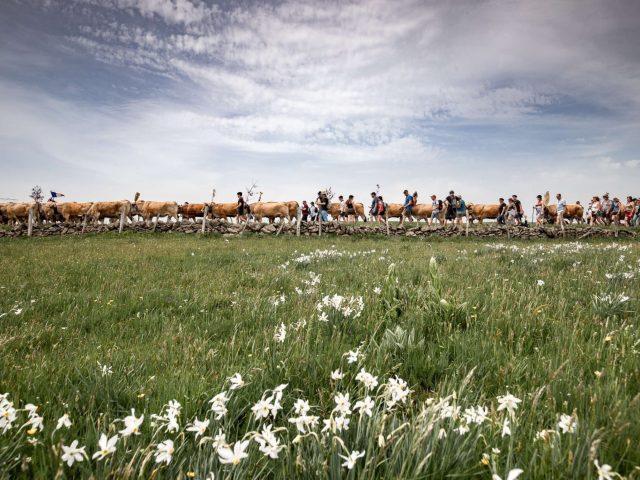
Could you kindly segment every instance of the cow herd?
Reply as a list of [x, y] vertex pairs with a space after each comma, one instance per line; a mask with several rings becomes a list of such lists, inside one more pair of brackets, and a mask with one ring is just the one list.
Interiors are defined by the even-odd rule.
[[[133, 202], [128, 200], [97, 202], [0, 203], [0, 223], [10, 224], [27, 223], [30, 212], [35, 223], [45, 222], [50, 223], [62, 222], [69, 223], [89, 222], [96, 223], [107, 220], [113, 222], [123, 218], [131, 223], [137, 216], [149, 225], [155, 218], [164, 218], [168, 221], [194, 220], [206, 216], [211, 219], [215, 218], [231, 220], [237, 217], [238, 204], [234, 202], [186, 203], [181, 205], [173, 201], [148, 201], [140, 199], [137, 193]], [[267, 220], [272, 223], [276, 220], [293, 222], [300, 217], [300, 206], [297, 201], [279, 202], [259, 202], [248, 204], [248, 214], [257, 221]], [[467, 203], [468, 219], [471, 223], [476, 220], [480, 223], [488, 219], [497, 219], [501, 206], [497, 204], [481, 204]], [[431, 219], [433, 208], [430, 203], [416, 204], [412, 210], [412, 216], [418, 221]], [[568, 204], [564, 219], [582, 221], [585, 209], [579, 204]], [[404, 220], [404, 204], [392, 203], [387, 205], [387, 217]], [[327, 211], [335, 220], [340, 217], [340, 204], [331, 202]], [[356, 218], [367, 221], [363, 203], [355, 203]], [[549, 205], [546, 212], [551, 221], [556, 219], [555, 205]], [[445, 212], [442, 208], [440, 212], [440, 223], [445, 224]]]

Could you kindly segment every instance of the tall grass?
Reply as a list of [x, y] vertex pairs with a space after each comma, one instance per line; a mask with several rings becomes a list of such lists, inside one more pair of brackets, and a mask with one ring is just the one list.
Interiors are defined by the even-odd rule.
[[[630, 478], [640, 476], [640, 337], [638, 333], [639, 249], [638, 242], [516, 242], [501, 244], [462, 239], [432, 242], [401, 239], [214, 237], [182, 235], [104, 235], [99, 236], [6, 240], [0, 244], [0, 388], [18, 411], [13, 427], [0, 434], [0, 475], [7, 478], [132, 477], [261, 478], [430, 478], [505, 475], [515, 467], [525, 470], [521, 478], [597, 478], [595, 460]], [[375, 403], [371, 417], [352, 411], [348, 430], [321, 433], [322, 421], [333, 416], [335, 394], [349, 392], [352, 405], [369, 395]], [[117, 451], [103, 460], [90, 460], [101, 433], [117, 434], [132, 409], [146, 416], [140, 434], [118, 439]], [[222, 464], [212, 438], [222, 429], [229, 444], [251, 438], [248, 457], [235, 466]], [[287, 384], [276, 419], [256, 419], [250, 408], [280, 384]], [[332, 295], [361, 298], [364, 308], [359, 316], [325, 306], [327, 321], [319, 320], [318, 302]], [[306, 398], [320, 424], [302, 435], [290, 421], [294, 401]], [[273, 423], [283, 448], [276, 459], [264, 457], [254, 439], [266, 423]], [[149, 421], [173, 399], [180, 401], [179, 431], [168, 433]], [[406, 381], [411, 393], [406, 402], [389, 407], [387, 383], [396, 376]], [[77, 438], [90, 457], [69, 467], [61, 462], [62, 448]], [[33, 402], [44, 419], [44, 430], [29, 433], [24, 405]], [[227, 415], [218, 420], [207, 401], [224, 390], [230, 393]], [[176, 447], [169, 465], [154, 461], [157, 444], [170, 438]], [[196, 418], [211, 420], [203, 443], [184, 428]], [[513, 415], [499, 409], [498, 397], [509, 393], [522, 400]], [[465, 420], [464, 409], [486, 406], [488, 416], [481, 424]], [[363, 369], [378, 378], [379, 386], [368, 391], [355, 376]], [[365, 452], [351, 470], [343, 466], [345, 456], [353, 450]], [[230, 392], [228, 378], [239, 372], [247, 385]], [[563, 433], [558, 424], [563, 414], [572, 417], [574, 433]], [[68, 413], [72, 426], [54, 431], [61, 415]], [[360, 348], [358, 362], [349, 365], [346, 353]], [[273, 337], [283, 323], [286, 334], [282, 343]], [[337, 368], [345, 374], [342, 380], [330, 379]]]

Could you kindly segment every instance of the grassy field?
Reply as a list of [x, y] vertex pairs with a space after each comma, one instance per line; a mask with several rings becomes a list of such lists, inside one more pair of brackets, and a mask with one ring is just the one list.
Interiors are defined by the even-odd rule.
[[[502, 477], [544, 478], [607, 478], [604, 463], [624, 477], [640, 479], [640, 340], [638, 316], [640, 281], [640, 243], [628, 241], [486, 243], [478, 240], [426, 241], [366, 238], [222, 238], [175, 235], [106, 235], [97, 236], [0, 240], [0, 394], [0, 478], [314, 478], [385, 478]], [[104, 433], [115, 442], [113, 449], [97, 443]], [[136, 432], [134, 419], [145, 415]], [[76, 439], [78, 451], [68, 450]]]

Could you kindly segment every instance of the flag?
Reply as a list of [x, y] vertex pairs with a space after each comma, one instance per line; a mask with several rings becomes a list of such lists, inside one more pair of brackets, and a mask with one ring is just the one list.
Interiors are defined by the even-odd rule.
[[62, 193], [52, 191], [50, 191], [52, 199], [53, 198], [66, 196]]

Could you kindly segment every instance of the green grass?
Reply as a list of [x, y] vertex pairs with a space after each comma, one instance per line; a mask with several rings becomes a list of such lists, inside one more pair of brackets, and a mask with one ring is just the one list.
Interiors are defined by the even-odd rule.
[[[105, 234], [98, 236], [0, 240], [0, 316], [0, 366], [0, 389], [20, 411], [27, 403], [37, 404], [45, 429], [32, 435], [23, 427], [28, 413], [19, 411], [11, 429], [0, 435], [0, 477], [177, 477], [193, 472], [199, 479], [214, 471], [217, 478], [398, 478], [487, 477], [520, 467], [524, 478], [597, 478], [593, 459], [632, 479], [640, 476], [640, 340], [638, 320], [640, 249], [638, 242], [508, 242], [502, 247], [479, 240], [426, 241], [376, 238], [232, 238], [168, 235]], [[248, 457], [237, 466], [221, 465], [210, 441], [200, 445], [184, 428], [194, 417], [211, 419], [208, 437], [223, 429], [228, 443], [250, 436], [267, 422], [256, 420], [250, 409], [269, 389], [288, 383], [274, 427], [284, 446], [277, 459], [266, 459], [252, 440]], [[115, 434], [132, 408], [146, 416], [141, 435], [120, 439], [115, 454], [102, 461], [87, 459], [70, 467], [61, 463], [61, 447], [77, 439], [91, 457], [101, 433]], [[335, 392], [348, 392], [353, 404], [368, 393], [377, 403], [371, 418], [352, 413], [349, 431], [321, 434], [322, 421], [332, 413]], [[337, 294], [363, 298], [364, 310], [358, 319], [331, 312], [328, 323], [318, 321], [316, 306], [323, 296]], [[453, 430], [464, 424], [461, 416], [442, 418], [441, 398], [458, 407], [487, 406], [489, 419], [462, 435]], [[297, 398], [307, 399], [321, 424], [295, 444], [296, 429], [287, 419]], [[238, 371], [248, 385], [232, 392], [226, 417], [215, 421], [207, 400], [229, 387], [227, 379]], [[148, 421], [174, 398], [182, 404], [179, 433], [161, 432]], [[386, 410], [382, 398], [388, 378], [397, 375], [413, 390], [407, 403]], [[497, 397], [508, 392], [523, 400], [510, 422], [511, 436], [501, 436], [506, 412], [497, 410]], [[538, 431], [557, 430], [561, 413], [578, 419], [575, 433], [551, 433], [548, 441], [534, 439]], [[176, 450], [170, 465], [155, 464], [153, 455], [157, 442], [172, 438]], [[354, 376], [363, 367], [378, 377], [379, 389], [367, 393]], [[316, 249], [333, 249], [345, 254], [298, 263], [292, 259]], [[343, 467], [340, 456], [353, 449], [367, 452], [352, 471]], [[322, 276], [314, 292], [297, 295], [312, 272]], [[363, 357], [356, 366], [347, 364], [344, 354], [360, 346]], [[69, 415], [73, 426], [54, 431], [59, 416]], [[281, 322], [288, 331], [281, 344], [273, 336]], [[331, 371], [341, 368], [346, 377], [340, 382], [330, 380]], [[103, 376], [97, 363], [111, 367], [113, 373]], [[632, 271], [633, 278], [604, 276]], [[276, 307], [273, 300], [283, 293], [286, 301]], [[593, 300], [608, 293], [610, 299]], [[618, 295], [631, 297], [618, 303]]]

